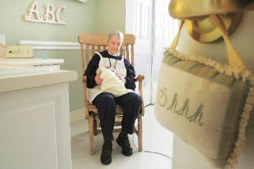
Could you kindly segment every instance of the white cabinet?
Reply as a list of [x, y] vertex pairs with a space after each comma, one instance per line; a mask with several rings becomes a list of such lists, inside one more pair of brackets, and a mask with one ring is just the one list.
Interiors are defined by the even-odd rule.
[[72, 169], [71, 154], [70, 126], [69, 121], [69, 105], [68, 82], [77, 79], [77, 72], [65, 71], [60, 70], [55, 72], [49, 73], [33, 74], [29, 75], [0, 78], [0, 169]]

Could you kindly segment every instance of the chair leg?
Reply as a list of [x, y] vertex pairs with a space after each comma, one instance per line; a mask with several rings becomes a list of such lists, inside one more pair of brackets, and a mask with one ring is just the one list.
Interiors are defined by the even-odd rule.
[[89, 147], [90, 145], [90, 155], [94, 155], [95, 154], [94, 151], [94, 140], [93, 125], [94, 125], [93, 122], [93, 117], [89, 117], [89, 134], [90, 142]]
[[98, 126], [96, 118], [94, 115], [93, 120], [93, 132], [95, 136], [99, 133], [98, 132], [97, 127], [98, 127], [97, 124]]
[[143, 149], [143, 142], [142, 138], [143, 134], [142, 136], [143, 133], [142, 128], [143, 128], [142, 125], [143, 127], [142, 122], [142, 115], [139, 115], [138, 118], [138, 147], [139, 151], [142, 151]]

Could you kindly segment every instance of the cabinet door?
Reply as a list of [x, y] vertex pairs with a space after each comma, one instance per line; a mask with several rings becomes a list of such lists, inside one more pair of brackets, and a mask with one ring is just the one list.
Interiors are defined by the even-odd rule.
[[7, 169], [71, 169], [71, 158], [70, 139], [69, 116], [68, 84], [60, 84], [58, 85], [53, 85], [4, 93], [0, 93], [0, 98], [1, 102], [0, 107], [0, 133], [1, 137], [0, 142], [0, 168]]

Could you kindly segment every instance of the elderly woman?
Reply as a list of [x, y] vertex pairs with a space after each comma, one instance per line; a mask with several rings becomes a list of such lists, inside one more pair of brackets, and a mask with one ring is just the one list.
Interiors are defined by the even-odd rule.
[[[126, 156], [132, 156], [132, 149], [130, 146], [128, 138], [128, 134], [132, 134], [135, 120], [140, 112], [141, 111], [142, 99], [139, 95], [134, 92], [136, 86], [134, 81], [135, 75], [135, 71], [133, 67], [119, 52], [124, 40], [124, 34], [118, 31], [109, 34], [108, 39], [108, 50], [95, 54], [89, 63], [84, 73], [87, 77], [87, 86], [89, 89], [89, 93], [90, 101], [97, 107], [102, 130], [104, 141], [102, 148], [101, 159], [101, 163], [105, 165], [110, 164], [112, 160], [111, 156], [112, 152], [113, 129], [115, 120], [116, 105], [120, 105], [123, 110], [123, 116], [121, 124], [122, 126], [122, 130], [116, 140], [118, 144], [122, 149], [122, 154]], [[102, 88], [103, 82], [107, 79], [101, 76], [102, 72], [105, 68], [112, 70], [117, 75], [115, 76], [119, 78], [118, 82], [121, 81], [125, 89], [124, 91], [117, 94], [108, 91], [103, 91]]]

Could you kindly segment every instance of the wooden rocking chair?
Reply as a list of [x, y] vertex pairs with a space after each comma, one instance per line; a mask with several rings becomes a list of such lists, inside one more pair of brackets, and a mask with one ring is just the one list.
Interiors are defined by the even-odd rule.
[[[82, 68], [82, 73], [84, 72], [90, 60], [93, 56], [95, 52], [99, 52], [107, 49], [107, 45], [108, 35], [106, 34], [81, 34], [78, 38], [79, 42], [81, 45]], [[96, 107], [92, 104], [88, 102], [87, 90], [86, 83], [86, 76], [83, 76], [84, 99], [84, 107], [86, 118], [88, 121], [89, 128], [90, 146], [90, 155], [94, 155], [94, 135], [97, 135], [98, 131], [100, 131], [100, 128], [98, 116], [98, 111]], [[130, 34], [126, 34], [123, 45], [121, 51], [122, 56], [129, 60], [135, 69], [134, 62], [134, 52], [135, 36]], [[134, 129], [138, 136], [138, 147], [139, 151], [142, 151], [142, 117], [144, 114], [144, 103], [142, 103], [142, 111], [138, 117], [137, 128], [135, 125]], [[117, 105], [116, 114], [116, 119], [114, 131], [120, 131], [119, 126], [121, 126], [121, 122], [120, 120], [123, 113], [121, 108]], [[145, 76], [139, 75], [135, 79], [138, 84], [138, 91], [139, 95], [143, 98], [142, 86], [142, 82]]]

